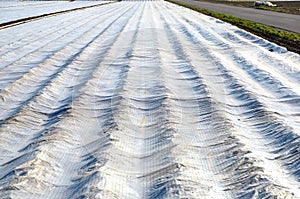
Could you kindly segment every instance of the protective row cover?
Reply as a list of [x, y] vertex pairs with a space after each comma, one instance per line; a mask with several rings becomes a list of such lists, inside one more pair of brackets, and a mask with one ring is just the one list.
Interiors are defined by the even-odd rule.
[[221, 21], [163, 1], [151, 2], [119, 2], [47, 18], [0, 30], [0, 51], [0, 198], [54, 198], [120, 198], [124, 199], [147, 198], [196, 198], [200, 199], [261, 198], [299, 198], [300, 176], [300, 56], [285, 49]]

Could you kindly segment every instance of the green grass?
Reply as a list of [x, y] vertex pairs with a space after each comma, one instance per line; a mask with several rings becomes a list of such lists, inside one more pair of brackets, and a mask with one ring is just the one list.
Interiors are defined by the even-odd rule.
[[280, 12], [292, 14], [298, 14], [299, 16], [300, 12], [299, 11], [300, 7], [298, 6], [286, 6], [270, 7], [261, 5], [261, 6], [254, 7], [254, 8], [264, 10], [271, 11]]
[[277, 7], [270, 7], [261, 5], [254, 8], [259, 9], [271, 11], [281, 12], [281, 10]]
[[171, 0], [165, 0], [167, 1], [181, 6], [186, 7], [191, 9], [209, 16], [211, 16], [226, 22], [230, 23], [246, 30], [267, 39], [273, 42], [286, 47], [290, 50], [300, 54], [300, 35], [296, 33], [286, 31], [277, 29], [266, 25], [261, 24], [247, 20], [242, 19], [226, 14], [216, 12], [208, 10], [194, 6], [189, 5], [184, 3], [178, 2]]

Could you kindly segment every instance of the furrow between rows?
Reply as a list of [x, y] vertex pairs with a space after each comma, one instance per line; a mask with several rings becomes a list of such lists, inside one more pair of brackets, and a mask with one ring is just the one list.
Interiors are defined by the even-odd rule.
[[[249, 111], [246, 112], [256, 112], [253, 106], [257, 106], [257, 114], [251, 115], [252, 119], [259, 125], [262, 127], [258, 129], [251, 135], [246, 137], [257, 139], [258, 143], [260, 143], [260, 150], [258, 150], [253, 146], [249, 145], [249, 142], [245, 143], [244, 141], [242, 132], [233, 131], [234, 135], [244, 144], [246, 144], [245, 149], [249, 149], [250, 155], [246, 155], [255, 159], [260, 157], [256, 154], [261, 150], [266, 158], [274, 156], [274, 149], [279, 147], [274, 145], [273, 151], [260, 139], [264, 134], [267, 135], [273, 131], [277, 128], [281, 127], [286, 130], [281, 132], [281, 136], [272, 137], [272, 134], [264, 138], [270, 144], [275, 139], [277, 140], [286, 139], [291, 136], [293, 137], [298, 137], [294, 134], [287, 131], [289, 127], [275, 121], [279, 121], [270, 115], [273, 115], [265, 109], [265, 107], [260, 105], [256, 98], [257, 93], [255, 97], [252, 92], [245, 90], [238, 80], [231, 76], [229, 71], [226, 70], [226, 59], [218, 53], [208, 50], [209, 48], [204, 36], [204, 40], [198, 40], [202, 37], [191, 36], [190, 30], [182, 26], [184, 34], [186, 34], [190, 44], [187, 43], [185, 46], [189, 46], [196, 43], [198, 47], [193, 50], [193, 55], [191, 52], [187, 57], [195, 61], [195, 63], [202, 63], [208, 66], [203, 69], [203, 67], [199, 67], [201, 74], [203, 74], [206, 80], [206, 82], [213, 92], [213, 95], [219, 103], [224, 104], [218, 109], [221, 110], [222, 106], [227, 107], [224, 111], [226, 117], [230, 120], [232, 119], [230, 116], [235, 109], [231, 107], [231, 111], [227, 109], [231, 105], [231, 99], [232, 95], [236, 94], [237, 101], [241, 101], [234, 106], [238, 107], [242, 107]], [[267, 174], [264, 176], [269, 176], [270, 183], [274, 180], [275, 187], [279, 184], [282, 177], [274, 175], [268, 171], [269, 167], [266, 165], [271, 163], [275, 166], [278, 160], [268, 161], [266, 159], [257, 161], [265, 164], [254, 164], [267, 170]], [[284, 175], [285, 177], [290, 179], [289, 187], [293, 192], [289, 194], [279, 187], [273, 194], [279, 194], [277, 193], [292, 195], [296, 194], [298, 192], [296, 186], [297, 183], [293, 177], [288, 177], [288, 175]], [[295, 171], [291, 170], [293, 164], [295, 169], [297, 169], [297, 161], [290, 159], [292, 155], [286, 155], [287, 157], [283, 164], [284, 165], [290, 165], [289, 170], [297, 176], [297, 170]], [[231, 122], [235, 128], [241, 131], [242, 129], [240, 123], [241, 118], [235, 117]], [[297, 138], [291, 143], [287, 142], [282, 144], [282, 147], [292, 146], [298, 148], [293, 143], [297, 143]], [[258, 114], [269, 115], [267, 121], [257, 121], [263, 118]], [[284, 173], [288, 171], [277, 166], [277, 169]], [[249, 135], [249, 130], [251, 133], [251, 125], [244, 129], [248, 129], [247, 134]], [[267, 128], [264, 124], [265, 122], [269, 123], [271, 128]], [[292, 148], [289, 153], [294, 153]], [[252, 152], [257, 155], [253, 156], [251, 154]], [[283, 187], [288, 185], [283, 183]], [[250, 121], [246, 121], [249, 125]], [[225, 79], [230, 77], [232, 79]], [[198, 56], [200, 55], [206, 55], [204, 56]], [[233, 86], [234, 83], [237, 86]], [[229, 90], [230, 87], [233, 90]], [[239, 116], [241, 115], [237, 114], [235, 115]], [[219, 58], [223, 57], [223, 59]]]
[[[2, 112], [0, 121], [2, 123], [9, 118], [15, 114], [33, 98], [37, 95], [49, 84], [55, 79], [58, 78], [60, 73], [66, 69], [70, 67], [70, 64], [75, 63], [80, 55], [83, 53], [86, 48], [88, 48], [93, 41], [98, 38], [112, 25], [114, 20], [116, 20], [122, 16], [117, 14], [114, 18], [109, 17], [104, 20], [104, 23], [98, 21], [93, 25], [82, 32], [79, 32], [79, 34], [75, 40], [71, 41], [69, 45], [64, 46], [47, 59], [39, 64], [24, 75], [8, 86], [4, 91], [0, 93], [0, 97], [2, 102], [1, 105]], [[125, 14], [126, 11], [120, 12]], [[60, 42], [58, 39], [56, 42]]]

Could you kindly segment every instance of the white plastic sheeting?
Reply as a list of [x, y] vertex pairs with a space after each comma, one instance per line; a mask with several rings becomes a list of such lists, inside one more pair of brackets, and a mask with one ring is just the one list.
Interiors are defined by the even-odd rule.
[[216, 19], [195, 12], [163, 1], [153, 2], [121, 2], [60, 15], [0, 30], [0, 55], [0, 198], [194, 198], [299, 198], [300, 174], [299, 160], [300, 112], [300, 59], [299, 55]]
[[88, 6], [97, 5], [109, 2], [110, 1], [75, 1], [71, 2], [65, 1], [36, 1], [34, 2], [30, 1], [26, 2], [14, 1], [11, 2], [7, 1], [1, 2], [0, 0], [0, 23], [3, 23], [35, 16], [57, 12], [67, 10], [83, 7]]

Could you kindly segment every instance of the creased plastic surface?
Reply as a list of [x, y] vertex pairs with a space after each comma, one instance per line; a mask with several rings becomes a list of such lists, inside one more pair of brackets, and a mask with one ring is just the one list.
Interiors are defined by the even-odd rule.
[[299, 138], [300, 134], [300, 56], [285, 49], [218, 20], [163, 1], [149, 2], [122, 2], [65, 14], [20, 25], [0, 31], [0, 54], [0, 198], [164, 198], [299, 198], [300, 164]]

